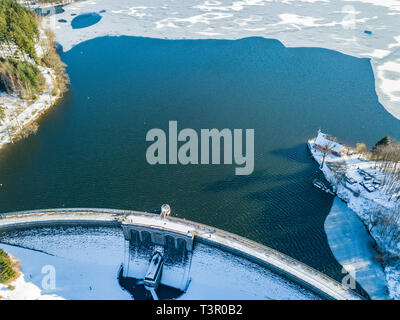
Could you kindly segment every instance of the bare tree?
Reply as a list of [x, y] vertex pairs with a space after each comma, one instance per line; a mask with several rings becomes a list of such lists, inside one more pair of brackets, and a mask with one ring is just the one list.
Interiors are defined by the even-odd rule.
[[334, 144], [334, 142], [329, 140], [322, 146], [321, 147], [321, 151], [323, 155], [323, 156], [320, 168], [322, 169], [324, 165], [326, 158], [327, 154], [331, 152]]
[[36, 122], [32, 122], [27, 125], [15, 135], [15, 140], [18, 141], [26, 138], [37, 133], [38, 129], [38, 125]]
[[379, 221], [380, 221], [379, 217], [381, 214], [380, 210], [379, 212], [373, 212], [369, 214], [369, 232], [371, 233], [375, 226], [378, 225]]
[[3, 104], [0, 104], [0, 120], [3, 125], [4, 125], [11, 143], [13, 143], [13, 134], [12, 136], [13, 129], [12, 124], [8, 122], [6, 124], [5, 120], [6, 120], [5, 108]]
[[332, 171], [336, 180], [337, 184], [342, 183], [346, 175], [347, 167], [347, 165], [345, 161], [336, 161], [328, 164], [328, 166]]
[[4, 123], [5, 117], [5, 108], [3, 104], [0, 104], [0, 119], [1, 123]]
[[365, 143], [356, 143], [356, 150], [355, 148], [356, 153], [360, 154], [360, 156], [363, 155], [365, 155], [368, 151], [367, 147]]
[[7, 133], [11, 143], [14, 143], [14, 137], [13, 139], [14, 133], [14, 131], [17, 129], [11, 124], [13, 123], [8, 122], [5, 124]]
[[20, 130], [22, 130], [22, 126], [19, 120], [19, 116], [23, 111], [24, 110], [23, 106], [19, 105], [17, 107], [12, 110], [10, 114], [12, 118], [13, 118], [19, 129]]

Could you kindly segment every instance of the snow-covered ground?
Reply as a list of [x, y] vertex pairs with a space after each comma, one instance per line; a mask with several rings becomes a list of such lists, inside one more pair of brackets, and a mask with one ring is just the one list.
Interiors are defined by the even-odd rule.
[[[331, 154], [327, 154], [324, 166], [322, 170], [328, 181], [333, 185], [337, 185], [337, 193], [339, 197], [347, 203], [349, 207], [360, 215], [366, 220], [370, 218], [370, 212], [381, 209], [390, 210], [394, 210], [396, 206], [396, 201], [392, 200], [390, 194], [386, 194], [382, 189], [377, 188], [372, 192], [367, 191], [360, 183], [367, 183], [372, 184], [372, 180], [365, 181], [363, 175], [358, 171], [361, 169], [375, 177], [375, 180], [384, 181], [383, 174], [375, 169], [375, 163], [356, 153], [351, 155], [343, 154], [339, 157]], [[334, 163], [339, 164], [344, 163], [343, 168], [347, 177], [355, 180], [354, 184], [344, 181], [338, 185], [334, 173], [330, 168]], [[309, 143], [311, 152], [315, 160], [320, 164], [322, 163], [323, 153], [314, 147], [314, 141], [310, 139]], [[400, 246], [393, 250], [399, 250]], [[355, 193], [359, 195], [357, 197]]]
[[63, 299], [56, 295], [49, 295], [43, 294], [41, 289], [38, 286], [26, 279], [25, 275], [21, 274], [16, 280], [6, 285], [0, 284], [0, 300], [56, 300]]
[[[43, 75], [45, 80], [45, 88], [42, 94], [33, 102], [22, 99], [15, 93], [10, 95], [5, 92], [0, 92], [0, 106], [4, 107], [5, 117], [4, 121], [0, 121], [0, 147], [11, 142], [9, 134], [11, 133], [10, 128], [16, 128], [18, 130], [38, 118], [42, 113], [44, 111], [52, 106], [56, 102], [59, 97], [58, 95], [53, 95], [55, 75], [54, 70], [41, 66], [37, 66]], [[36, 46], [36, 51], [39, 57], [43, 55], [44, 49], [39, 43]], [[45, 34], [43, 28], [40, 28], [40, 33], [42, 41], [45, 40]], [[16, 111], [18, 114], [17, 118], [15, 115]]]
[[[384, 107], [396, 117], [400, 119], [400, 0], [229, 0], [192, 0], [186, 1], [170, 0], [90, 0], [71, 4], [65, 7], [65, 12], [51, 17], [50, 24], [57, 36], [57, 40], [66, 52], [78, 43], [97, 37], [109, 35], [113, 36], [126, 35], [173, 39], [198, 38], [235, 39], [254, 36], [278, 39], [286, 46], [295, 47], [321, 47], [338, 51], [361, 58], [370, 58], [375, 76], [377, 94]], [[75, 15], [92, 12], [102, 12], [102, 19], [96, 24], [84, 29], [72, 29], [70, 23]], [[62, 18], [65, 22], [59, 22]]]
[[[370, 232], [381, 251], [388, 254], [396, 259], [385, 266], [385, 272], [390, 296], [395, 299], [400, 299], [400, 264], [397, 259], [400, 255], [400, 242], [388, 242], [378, 225], [377, 227], [372, 228], [374, 222], [371, 218], [372, 214], [381, 217], [394, 211], [398, 203], [391, 198], [390, 194], [385, 193], [382, 188], [377, 187], [374, 191], [370, 192], [361, 184], [372, 183], [372, 180], [366, 181], [364, 177], [360, 172], [360, 169], [373, 176], [375, 181], [384, 181], [383, 174], [375, 168], [375, 163], [356, 153], [349, 155], [345, 152], [341, 156], [337, 156], [327, 153], [325, 163], [321, 170], [329, 183], [336, 188], [336, 193], [338, 197], [347, 203], [348, 207], [354, 211], [358, 215]], [[311, 154], [320, 165], [323, 159], [323, 152], [315, 147], [315, 139], [311, 139], [308, 143]], [[350, 183], [344, 179], [339, 181], [335, 176], [334, 167], [335, 164], [341, 164], [340, 167], [344, 170], [345, 176], [355, 180]]]
[[[34, 120], [41, 115], [41, 113], [52, 106], [57, 101], [58, 97], [53, 95], [53, 86], [54, 72], [50, 69], [39, 66], [39, 68], [45, 78], [46, 84], [46, 90], [40, 95], [36, 101], [30, 104], [25, 100], [22, 99], [15, 94], [10, 95], [4, 92], [0, 92], [0, 102], [5, 108], [5, 115], [6, 113], [5, 121], [0, 123], [0, 146], [11, 142], [7, 129], [7, 125], [11, 124], [12, 127], [22, 127]], [[16, 119], [12, 116], [13, 112], [20, 107], [23, 110]]]
[[[4, 286], [0, 288], [0, 295], [5, 298], [25, 298], [104, 299], [131, 299], [131, 295], [120, 287], [117, 280], [117, 272], [124, 259], [124, 238], [121, 229], [116, 227], [58, 227], [5, 232], [1, 238], [0, 248], [19, 259], [23, 276], [14, 283], [17, 289], [9, 290]], [[206, 245], [196, 244], [191, 261], [189, 276], [191, 280], [188, 290], [180, 299], [319, 299], [319, 297], [270, 271], [247, 260]], [[176, 264], [168, 263], [163, 271], [162, 282], [179, 286], [187, 266], [179, 258]], [[132, 269], [148, 264], [149, 256], [136, 256]], [[55, 288], [49, 288], [48, 274], [53, 265], [55, 273]], [[24, 286], [32, 287], [26, 296], [21, 296]]]

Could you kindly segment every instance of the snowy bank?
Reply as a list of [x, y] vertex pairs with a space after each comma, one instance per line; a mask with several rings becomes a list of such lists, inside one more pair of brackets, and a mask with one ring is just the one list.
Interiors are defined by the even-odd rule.
[[376, 261], [377, 253], [373, 247], [374, 241], [367, 232], [365, 227], [355, 212], [348, 208], [346, 204], [338, 198], [335, 197], [331, 210], [326, 219], [324, 226], [327, 236], [329, 245], [336, 259], [353, 278], [359, 283], [372, 299], [388, 299], [385, 276], [381, 265]]
[[[44, 92], [33, 102], [20, 98], [16, 93], [8, 94], [5, 92], [0, 92], [0, 106], [4, 107], [5, 118], [0, 123], [0, 146], [11, 143], [10, 134], [14, 136], [20, 132], [26, 126], [37, 119], [48, 109], [56, 103], [60, 96], [54, 93], [54, 83], [56, 80], [56, 74], [52, 69], [43, 66], [37, 65], [45, 80]], [[44, 31], [41, 25], [40, 30], [40, 35], [41, 39], [36, 46], [36, 51], [39, 57], [44, 54], [44, 48], [41, 43], [46, 41], [47, 39]], [[11, 127], [13, 130], [9, 131]]]
[[[400, 5], [399, 1], [363, 0], [348, 1], [342, 0], [297, 0], [275, 1], [247, 0], [191, 1], [156, 0], [102, 0], [77, 2], [64, 7], [65, 12], [51, 17], [51, 24], [58, 41], [66, 52], [80, 42], [98, 37], [123, 35], [173, 39], [235, 39], [254, 36], [278, 39], [287, 47], [320, 47], [330, 49], [361, 58], [369, 58], [374, 72], [377, 92], [379, 100], [386, 109], [396, 117], [400, 119], [400, 33]], [[73, 29], [70, 23], [76, 15], [94, 12], [102, 14], [101, 21], [87, 28], [81, 29]]]
[[[388, 241], [374, 221], [373, 217], [382, 218], [396, 210], [397, 205], [397, 201], [393, 200], [391, 195], [386, 193], [382, 187], [382, 183], [385, 179], [384, 174], [377, 169], [374, 161], [370, 161], [363, 156], [353, 152], [348, 147], [344, 146], [340, 155], [335, 155], [329, 152], [326, 153], [324, 163], [321, 169], [326, 179], [334, 188], [338, 197], [345, 202], [349, 208], [355, 212], [367, 228], [374, 239], [380, 251], [394, 257], [398, 257], [400, 252], [400, 245], [398, 241]], [[386, 280], [388, 284], [390, 297], [394, 299], [400, 299], [400, 264], [396, 263], [395, 265], [386, 265], [385, 270]], [[308, 141], [308, 147], [313, 157], [321, 167], [324, 157], [324, 151], [315, 143], [319, 139], [312, 139]], [[327, 140], [325, 146], [329, 147], [330, 142]]]
[[[57, 300], [62, 298], [55, 295], [50, 295], [44, 294], [40, 288], [32, 282], [33, 281], [25, 276], [22, 272], [21, 275], [17, 279], [6, 285], [0, 284], [0, 300]], [[15, 256], [11, 256], [14, 260], [19, 261]], [[5, 248], [5, 246], [1, 248]]]

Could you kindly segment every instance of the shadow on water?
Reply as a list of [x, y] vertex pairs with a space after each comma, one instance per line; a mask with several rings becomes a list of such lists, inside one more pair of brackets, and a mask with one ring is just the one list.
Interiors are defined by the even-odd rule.
[[[145, 288], [143, 284], [143, 279], [128, 278], [122, 276], [122, 269], [118, 276], [118, 281], [121, 287], [125, 290], [129, 292], [134, 300], [153, 300], [151, 294]], [[175, 299], [179, 297], [183, 294], [183, 291], [166, 285], [160, 284], [156, 291], [157, 295], [160, 300], [168, 300]]]
[[[130, 37], [103, 37], [84, 42], [61, 54], [67, 64], [71, 82], [70, 92], [64, 100], [43, 118], [37, 135], [3, 149], [0, 155], [0, 210], [4, 212], [54, 207], [102, 207], [132, 209], [147, 211], [157, 210], [162, 203], [170, 203], [174, 215], [208, 224], [249, 238], [284, 252], [329, 274], [341, 272], [327, 245], [323, 224], [333, 198], [313, 188], [311, 181], [319, 166], [308, 156], [305, 143], [321, 128], [346, 143], [366, 142], [369, 147], [385, 135], [400, 139], [399, 122], [378, 103], [370, 61], [319, 48], [285, 48], [279, 41], [260, 38], [249, 38], [238, 40], [168, 40]], [[203, 128], [251, 128], [255, 130], [254, 174], [246, 177], [235, 176], [235, 165], [149, 165], [146, 161], [146, 133], [153, 128], [160, 128], [168, 132], [168, 120], [178, 120], [178, 129], [191, 128], [197, 131]]]
[[288, 148], [278, 149], [273, 150], [267, 152], [267, 156], [269, 154], [281, 157], [288, 160], [300, 163], [306, 164], [310, 164], [310, 159], [312, 159], [312, 156], [308, 153], [304, 152], [306, 147], [306, 143], [305, 142]]
[[[225, 192], [245, 188], [250, 188], [252, 184], [262, 183], [269, 186], [274, 185], [278, 186], [266, 188], [262, 190], [248, 193], [243, 201], [257, 201], [262, 207], [255, 213], [252, 225], [264, 226], [268, 231], [267, 236], [263, 231], [253, 230], [244, 235], [250, 239], [256, 241], [262, 236], [265, 244], [282, 252], [326, 274], [340, 283], [347, 274], [342, 272], [342, 266], [338, 263], [329, 247], [324, 229], [324, 223], [329, 211], [321, 211], [321, 203], [326, 203], [330, 206], [333, 200], [332, 196], [313, 187], [311, 183], [314, 177], [324, 178], [320, 171], [314, 169], [319, 167], [312, 166], [311, 170], [285, 175], [269, 175], [258, 172], [254, 173], [254, 177], [239, 176], [232, 179], [211, 184], [205, 188], [205, 192]], [[318, 199], [317, 203], [306, 201], [298, 201], [307, 193]], [[303, 186], [296, 182], [304, 175], [310, 177], [309, 185]], [[368, 299], [368, 294], [356, 282], [356, 291], [363, 296]], [[277, 199], [281, 199], [278, 205], [274, 202], [266, 201], [266, 199]], [[297, 202], [297, 210], [293, 210], [293, 201]]]
[[[224, 194], [235, 191], [257, 189], [253, 186], [261, 185], [268, 186], [252, 192], [246, 192], [241, 200], [245, 202], [256, 202], [260, 204], [259, 209], [252, 215], [253, 219], [251, 225], [263, 226], [269, 231], [266, 235], [263, 230], [253, 230], [245, 235], [255, 241], [262, 235], [266, 244], [304, 262], [338, 278], [338, 274], [334, 273], [339, 269], [337, 264], [330, 265], [320, 264], [321, 261], [329, 261], [334, 259], [327, 243], [323, 227], [326, 216], [329, 211], [321, 212], [321, 205], [325, 204], [329, 209], [333, 198], [329, 195], [314, 188], [311, 182], [314, 177], [318, 175], [317, 166], [312, 166], [304, 170], [290, 174], [269, 174], [257, 171], [252, 176], [238, 176], [210, 184], [203, 190], [207, 192], [216, 192]], [[310, 194], [311, 199], [316, 199], [315, 203], [310, 201], [302, 201], [305, 194]], [[310, 177], [307, 184], [301, 183], [305, 176]], [[280, 199], [280, 201], [268, 201], [268, 199]], [[296, 203], [297, 207], [293, 209], [293, 203]], [[312, 251], [304, 249], [313, 247]]]
[[[162, 251], [164, 260], [160, 283], [156, 291], [157, 295], [159, 299], [176, 299], [184, 293], [183, 288], [174, 287], [164, 282], [165, 273], [171, 274], [172, 273], [179, 278], [185, 273], [185, 269], [190, 267], [191, 256], [185, 249], [183, 243], [179, 243], [176, 247], [172, 238], [167, 237], [165, 245], [161, 248], [160, 246], [153, 244], [149, 233], [143, 233], [143, 237], [142, 241], [135, 240], [129, 242], [129, 259], [122, 265], [118, 275], [118, 279], [120, 286], [129, 292], [135, 300], [153, 300], [150, 292], [145, 289], [143, 278], [138, 278], [137, 275], [140, 274], [144, 277], [144, 272], [147, 268], [153, 254], [156, 249]], [[174, 284], [178, 286], [179, 282]], [[124, 268], [128, 269], [124, 272]]]

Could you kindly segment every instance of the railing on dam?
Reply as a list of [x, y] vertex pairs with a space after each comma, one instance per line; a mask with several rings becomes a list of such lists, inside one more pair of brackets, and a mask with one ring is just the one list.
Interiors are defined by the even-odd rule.
[[97, 214], [101, 213], [110, 214], [122, 215], [134, 213], [146, 214], [150, 214], [150, 213], [134, 211], [130, 210], [113, 209], [95, 208], [58, 208], [56, 209], [40, 209], [34, 210], [20, 211], [5, 213], [0, 213], [0, 219], [2, 218], [15, 216], [22, 215], [26, 216], [32, 214], [36, 215], [56, 213], [92, 213]]
[[303, 286], [307, 287], [325, 297], [332, 299], [343, 299], [358, 300], [363, 298], [359, 295], [331, 278], [312, 268], [282, 253], [246, 238], [206, 225], [180, 218], [172, 217], [165, 218], [159, 223], [160, 216], [151, 213], [128, 210], [92, 208], [62, 208], [58, 209], [49, 209], [4, 213], [0, 215], [0, 230], [22, 227], [31, 227], [47, 225], [72, 224], [92, 224], [111, 223], [117, 225], [126, 224], [128, 216], [140, 217], [140, 219], [131, 219], [130, 224], [140, 220], [140, 227], [146, 227], [150, 229], [155, 229], [161, 233], [163, 229], [174, 230], [181, 234], [183, 229], [189, 232], [195, 243], [200, 242], [229, 251], [271, 269], [288, 277]]

